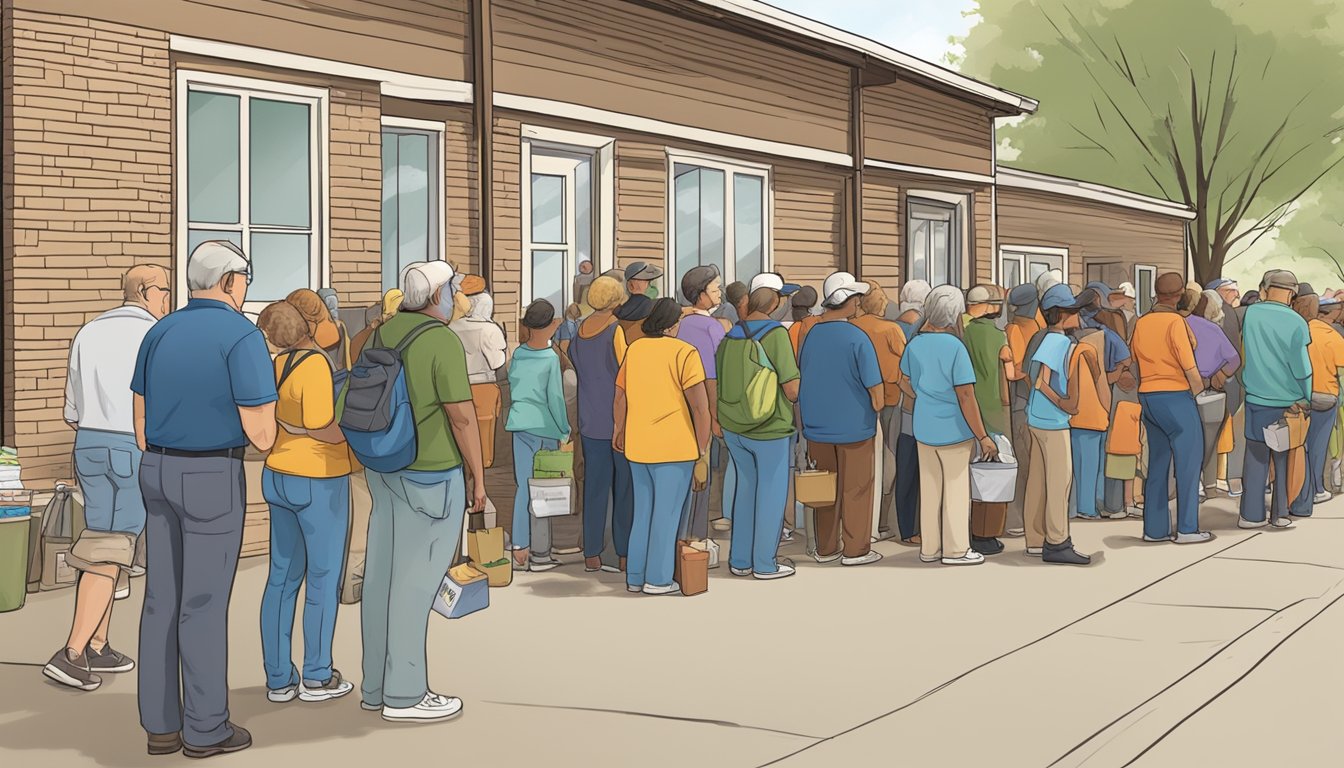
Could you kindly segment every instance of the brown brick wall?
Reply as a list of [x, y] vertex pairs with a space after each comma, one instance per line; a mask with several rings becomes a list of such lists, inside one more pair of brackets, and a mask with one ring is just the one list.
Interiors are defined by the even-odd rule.
[[[9, 286], [13, 280], [13, 181], [14, 162], [13, 149], [13, 117], [11, 108], [0, 106], [0, 285]], [[14, 443], [13, 405], [15, 392], [13, 378], [10, 374], [14, 367], [13, 306], [6, 289], [4, 300], [0, 302], [0, 409], [0, 439], [6, 446]], [[13, 9], [8, 2], [0, 3], [0, 104], [9, 105], [13, 103]]]
[[6, 68], [7, 135], [12, 124], [12, 204], [7, 196], [5, 283], [12, 292], [12, 368], [7, 364], [6, 425], [21, 456], [26, 484], [39, 489], [70, 473], [69, 456], [73, 433], [61, 423], [68, 347], [76, 331], [88, 319], [120, 303], [120, 275], [133, 264], [150, 262], [171, 268], [171, 86], [167, 34], [107, 22], [13, 10], [12, 69]]
[[329, 189], [330, 193], [330, 257], [331, 285], [339, 292], [342, 306], [368, 306], [377, 302], [381, 294], [381, 103], [377, 84], [369, 84], [365, 87], [333, 87], [330, 91]]
[[496, 118], [494, 130], [493, 212], [494, 246], [492, 285], [495, 308], [495, 319], [506, 329], [506, 336], [511, 343], [516, 342], [520, 305], [522, 244], [521, 239], [521, 121], [509, 118]]

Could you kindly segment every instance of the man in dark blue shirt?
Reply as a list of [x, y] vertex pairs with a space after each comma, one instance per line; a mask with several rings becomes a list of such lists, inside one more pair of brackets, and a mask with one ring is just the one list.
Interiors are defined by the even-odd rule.
[[147, 514], [146, 535], [148, 566], [140, 635], [139, 704], [141, 723], [149, 735], [149, 754], [183, 753], [198, 758], [242, 750], [251, 745], [250, 733], [229, 721], [227, 670], [228, 607], [241, 546], [246, 501], [242, 459], [249, 441], [264, 452], [274, 444], [276, 391], [273, 367], [262, 332], [241, 314], [252, 267], [240, 249], [222, 240], [200, 244], [187, 260], [187, 283], [192, 295], [186, 307], [164, 318], [149, 331], [140, 348], [132, 380], [137, 438], [144, 453], [139, 476]]

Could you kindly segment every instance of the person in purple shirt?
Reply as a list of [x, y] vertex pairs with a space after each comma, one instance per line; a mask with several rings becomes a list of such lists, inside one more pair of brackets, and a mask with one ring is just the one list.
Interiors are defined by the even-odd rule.
[[1217, 440], [1227, 415], [1227, 397], [1223, 392], [1225, 385], [1241, 367], [1240, 354], [1227, 335], [1223, 325], [1224, 304], [1217, 291], [1205, 290], [1200, 296], [1186, 320], [1195, 341], [1195, 361], [1200, 375], [1205, 381], [1206, 388], [1224, 394], [1222, 415], [1207, 412], [1208, 406], [1201, 406], [1204, 446], [1202, 480], [1205, 496], [1212, 493], [1217, 483]]
[[[722, 320], [711, 315], [722, 300], [720, 272], [715, 265], [693, 267], [684, 274], [681, 283], [681, 294], [688, 304], [677, 331], [677, 338], [694, 346], [699, 355], [706, 374], [706, 388], [709, 399], [712, 432], [717, 439], [722, 440], [722, 431], [717, 418], [717, 380], [715, 362], [716, 352], [728, 329]], [[708, 525], [710, 485], [707, 481], [703, 489], [690, 493], [678, 535], [680, 539], [704, 539], [708, 537]]]

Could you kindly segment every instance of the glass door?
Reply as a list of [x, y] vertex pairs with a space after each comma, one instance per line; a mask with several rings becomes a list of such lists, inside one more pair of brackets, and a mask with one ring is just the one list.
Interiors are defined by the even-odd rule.
[[524, 245], [524, 303], [539, 299], [549, 300], [558, 315], [563, 313], [568, 305], [576, 300], [574, 293], [575, 276], [581, 274], [580, 264], [593, 261], [594, 186], [592, 182], [593, 161], [590, 155], [534, 148], [530, 157], [530, 176], [525, 192], [527, 201], [524, 207], [523, 237]]

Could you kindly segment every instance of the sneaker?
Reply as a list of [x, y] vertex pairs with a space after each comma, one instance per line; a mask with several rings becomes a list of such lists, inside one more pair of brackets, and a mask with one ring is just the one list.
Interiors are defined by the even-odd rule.
[[383, 704], [371, 704], [361, 700], [360, 705], [361, 710], [372, 712], [380, 712], [383, 708]]
[[1242, 529], [1256, 529], [1265, 527], [1269, 524], [1267, 520], [1257, 521], [1259, 522], [1248, 520], [1244, 518], [1239, 518], [1238, 527]]
[[1042, 556], [1044, 563], [1088, 566], [1091, 561], [1091, 557], [1078, 552], [1073, 546], [1069, 538], [1063, 543], [1056, 545], [1047, 545], [1044, 549]]
[[730, 531], [731, 527], [731, 520], [724, 518], [715, 519], [711, 524], [714, 530], [722, 532]]
[[1005, 537], [1012, 538], [1019, 538], [1025, 536], [1025, 528], [1010, 528], [1005, 531]]
[[972, 549], [967, 551], [964, 556], [957, 558], [949, 558], [945, 557], [941, 559], [941, 563], [948, 566], [971, 565], [977, 565], [985, 563], [985, 556], [976, 550]]
[[871, 550], [863, 556], [855, 557], [844, 557], [840, 560], [843, 566], [862, 566], [880, 561], [883, 557], [880, 553]]
[[559, 561], [552, 558], [547, 560], [539, 560], [535, 559], [529, 560], [524, 569], [528, 571], [537, 573], [544, 572], [558, 568], [561, 564]]
[[627, 591], [633, 593], [643, 593], [643, 585], [631, 585], [627, 584]]
[[398, 708], [386, 706], [382, 707], [382, 719], [391, 722], [434, 722], [448, 720], [461, 714], [463, 707], [462, 701], [458, 698], [443, 696], [428, 691], [420, 703], [412, 707]]
[[130, 657], [115, 650], [108, 644], [100, 651], [95, 650], [91, 646], [86, 649], [86, 656], [90, 670], [96, 673], [122, 673], [132, 671], [135, 667], [135, 662]]
[[753, 570], [749, 568], [747, 569], [739, 569], [730, 566], [730, 571], [733, 576], [744, 577], [753, 575]]
[[216, 744], [203, 747], [195, 747], [191, 745], [184, 744], [183, 753], [186, 757], [200, 759], [241, 751], [246, 749], [252, 745], [251, 735], [247, 730], [229, 721], [228, 724], [233, 732], [230, 737]]
[[836, 553], [832, 555], [822, 555], [814, 553], [812, 556], [817, 563], [824, 564], [831, 563], [841, 559], [842, 557], [842, 553]]
[[119, 571], [117, 578], [114, 594], [114, 600], [123, 600], [129, 598], [130, 594], [130, 573], [124, 569]]
[[180, 732], [165, 734], [147, 734], [147, 751], [150, 756], [160, 756], [174, 754], [182, 750], [183, 746]]
[[972, 536], [971, 547], [974, 551], [986, 556], [990, 556], [999, 554], [1003, 552], [1005, 548], [1004, 544], [996, 538], [990, 537], [978, 537]]
[[1172, 536], [1156, 537], [1151, 537], [1144, 533], [1143, 537], [1143, 541], [1151, 543], [1168, 543], [1174, 540]]
[[1174, 541], [1178, 544], [1191, 544], [1208, 542], [1212, 540], [1212, 533], [1205, 531], [1200, 531], [1193, 533], [1179, 533], [1174, 537]]
[[885, 531], [879, 531], [876, 537], [872, 537], [873, 543], [891, 540], [896, 538], [900, 535], [895, 531], [887, 530]]
[[298, 684], [292, 684], [276, 689], [268, 689], [267, 694], [268, 701], [275, 703], [287, 703], [293, 701], [298, 695], [299, 688]]
[[1125, 513], [1126, 518], [1141, 519], [1143, 516], [1143, 510], [1141, 505], [1137, 505], [1128, 508]]
[[940, 562], [942, 559], [941, 555], [927, 556], [921, 553], [919, 556], [920, 562], [931, 564]]
[[132, 565], [129, 572], [130, 577], [137, 578], [145, 575], [146, 571], [145, 567], [138, 565]]
[[777, 567], [776, 571], [769, 573], [755, 573], [754, 577], [759, 580], [772, 580], [790, 577], [796, 573], [796, 569], [791, 565], [780, 563]]
[[101, 677], [92, 673], [89, 666], [87, 653], [71, 659], [66, 648], [61, 648], [43, 668], [43, 675], [61, 684], [84, 691], [94, 691], [103, 683]]
[[1271, 526], [1275, 528], [1284, 529], [1295, 527], [1294, 521], [1286, 517], [1276, 519], [1271, 522]]
[[1043, 554], [1043, 547], [1027, 547], [1024, 553], [1028, 556], [1041, 557]]
[[1313, 497], [1313, 503], [1318, 504], [1326, 503], [1332, 499], [1334, 495], [1327, 491], [1323, 491], [1317, 494]]
[[680, 585], [673, 581], [671, 584], [662, 586], [652, 585], [646, 584], [643, 588], [643, 593], [647, 595], [660, 596], [678, 594], [681, 590]]
[[299, 684], [299, 698], [306, 702], [317, 702], [337, 699], [351, 692], [354, 686], [351, 682], [344, 680], [338, 670], [333, 669], [331, 678], [325, 682], [311, 687], [305, 680]]
[[790, 529], [784, 529], [781, 535], [780, 542], [782, 544], [792, 543], [794, 540], [794, 531]]
[[569, 555], [581, 553], [583, 548], [575, 546], [564, 546], [562, 547], [556, 547], [554, 551], [555, 554], [564, 555]]
[[1102, 518], [1100, 514], [1078, 514], [1076, 520], [1093, 522], [1101, 520]]
[[1119, 511], [1107, 512], [1104, 517], [1111, 520], [1119, 520], [1129, 518], [1129, 513], [1123, 509]]
[[619, 567], [607, 564], [604, 564], [596, 568], [589, 567], [585, 565], [585, 571], [589, 573], [594, 573], [598, 572], [607, 573], [619, 573], [621, 572]]

